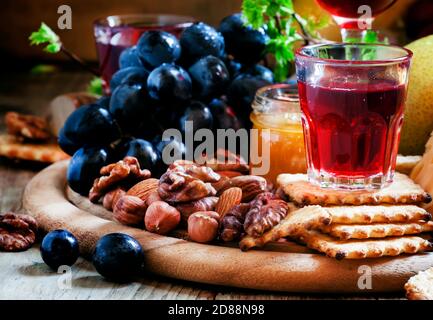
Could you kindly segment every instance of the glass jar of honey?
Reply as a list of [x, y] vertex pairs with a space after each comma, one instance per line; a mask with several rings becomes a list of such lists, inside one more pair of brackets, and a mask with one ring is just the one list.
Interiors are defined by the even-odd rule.
[[269, 148], [269, 172], [263, 176], [274, 184], [278, 175], [282, 173], [306, 173], [306, 162], [304, 146], [304, 140], [297, 85], [279, 84], [264, 87], [258, 90], [252, 105], [253, 110], [250, 116], [253, 125], [253, 129], [258, 129], [258, 143], [252, 143], [251, 148], [256, 154], [263, 155], [262, 148]]

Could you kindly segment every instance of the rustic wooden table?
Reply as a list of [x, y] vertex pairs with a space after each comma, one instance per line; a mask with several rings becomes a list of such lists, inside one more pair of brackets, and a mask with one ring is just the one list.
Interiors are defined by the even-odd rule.
[[[106, 281], [96, 273], [91, 263], [81, 258], [72, 268], [69, 278], [52, 271], [42, 262], [39, 251], [38, 243], [32, 248], [26, 252], [16, 253], [0, 253], [0, 299], [156, 299], [214, 299], [218, 300], [231, 299], [281, 299], [285, 300], [316, 299], [404, 299], [403, 293], [355, 296], [351, 295], [334, 295], [290, 294], [267, 292], [230, 288], [200, 284], [148, 275], [140, 281], [124, 284], [117, 284]], [[0, 75], [0, 118], [2, 120], [5, 112], [12, 110], [37, 114], [44, 114], [48, 103], [55, 96], [62, 93], [85, 90], [87, 84], [91, 77], [82, 73], [63, 72], [49, 75], [12, 74]], [[22, 192], [27, 183], [43, 166], [33, 164], [13, 162], [7, 159], [0, 159], [0, 212], [11, 211], [22, 212], [21, 201]], [[4, 122], [0, 120], [0, 130], [4, 132]], [[71, 279], [70, 286], [67, 286], [66, 278]]]

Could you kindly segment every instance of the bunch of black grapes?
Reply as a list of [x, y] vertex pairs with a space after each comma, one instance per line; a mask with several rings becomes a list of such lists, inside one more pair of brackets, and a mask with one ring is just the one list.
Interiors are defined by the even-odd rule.
[[203, 128], [214, 130], [232, 128], [236, 130], [250, 125], [249, 118], [252, 100], [257, 89], [273, 82], [273, 72], [259, 63], [263, 58], [268, 37], [265, 30], [255, 30], [245, 25], [241, 14], [234, 14], [223, 19], [218, 30], [202, 22], [195, 23], [184, 30], [179, 39], [169, 33], [162, 31], [148, 31], [141, 36], [136, 46], [125, 49], [120, 56], [119, 63], [120, 68], [113, 76], [110, 83], [111, 95], [102, 97], [94, 103], [82, 106], [72, 113], [65, 123], [59, 135], [59, 143], [62, 149], [73, 156], [69, 166], [67, 178], [71, 188], [80, 194], [87, 195], [94, 179], [98, 176], [101, 167], [129, 155], [138, 158], [142, 168], [148, 168], [156, 177], [167, 169], [161, 158], [162, 151], [168, 143], [182, 156], [187, 152], [184, 142], [178, 140], [162, 141], [161, 136], [167, 128], [176, 128], [185, 135], [185, 121], [193, 121], [193, 131]]

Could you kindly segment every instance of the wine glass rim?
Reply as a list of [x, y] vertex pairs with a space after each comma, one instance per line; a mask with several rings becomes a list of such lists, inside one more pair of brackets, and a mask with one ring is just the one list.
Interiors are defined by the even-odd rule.
[[[344, 65], [354, 65], [358, 66], [363, 65], [377, 65], [392, 64], [404, 62], [408, 61], [413, 57], [413, 52], [406, 48], [395, 45], [379, 44], [357, 43], [334, 43], [330, 44], [317, 44], [301, 47], [296, 50], [296, 57], [299, 57], [319, 63], [327, 64]], [[310, 55], [305, 53], [305, 49], [313, 49], [323, 47], [354, 47], [352, 46], [365, 47], [370, 47], [386, 48], [401, 51], [402, 55], [397, 57], [387, 59], [367, 60], [355, 60], [341, 59], [323, 58]]]
[[[140, 20], [153, 19], [159, 17], [169, 18], [175, 20], [180, 20], [177, 22], [166, 24], [167, 26], [178, 27], [187, 27], [196, 21], [193, 17], [184, 15], [167, 14], [149, 13], [138, 13], [136, 14], [127, 14], [111, 15], [103, 17], [100, 17], [94, 20], [94, 25], [98, 26], [113, 27], [126, 27], [124, 28], [131, 27], [126, 24], [124, 25], [110, 25], [110, 20], [115, 20], [130, 19], [134, 18]], [[156, 21], [146, 25], [146, 27], [158, 27], [162, 25]]]

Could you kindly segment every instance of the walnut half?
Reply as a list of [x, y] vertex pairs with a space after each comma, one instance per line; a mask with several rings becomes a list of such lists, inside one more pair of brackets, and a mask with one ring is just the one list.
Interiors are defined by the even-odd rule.
[[28, 215], [20, 214], [16, 214], [9, 212], [4, 214], [0, 215], [0, 250], [7, 251], [22, 251], [27, 249], [35, 242], [36, 238], [36, 234], [38, 227], [36, 220], [32, 217]]
[[32, 115], [27, 115], [21, 114], [14, 112], [7, 112], [5, 116], [5, 121], [8, 133], [22, 139], [41, 141], [47, 140], [51, 138], [47, 121], [44, 118]]
[[206, 167], [200, 166], [188, 161], [179, 161], [174, 163], [169, 167], [168, 171], [161, 176], [158, 189], [159, 195], [162, 200], [172, 203], [188, 202], [198, 200], [202, 198], [216, 195], [216, 191], [211, 184], [219, 180], [220, 176], [211, 169]]
[[258, 237], [277, 224], [287, 215], [288, 205], [285, 201], [278, 199], [271, 193], [266, 192], [258, 195], [250, 204], [250, 209], [246, 215], [244, 223], [244, 229], [247, 234], [254, 237]]
[[138, 161], [135, 157], [126, 157], [122, 160], [117, 162], [103, 167], [100, 171], [101, 177], [95, 179], [94, 183], [89, 193], [89, 200], [95, 203], [96, 202], [109, 191], [119, 186], [123, 187], [124, 189], [128, 189], [133, 185], [143, 180], [150, 178], [151, 172], [146, 169], [140, 169], [140, 165]]

